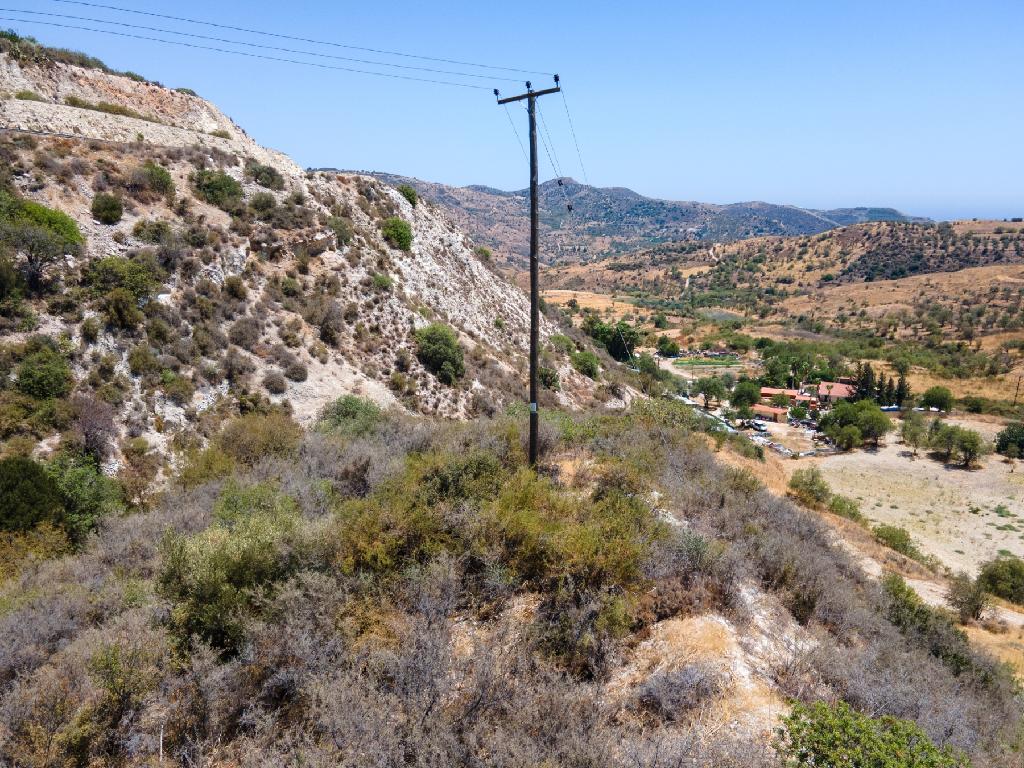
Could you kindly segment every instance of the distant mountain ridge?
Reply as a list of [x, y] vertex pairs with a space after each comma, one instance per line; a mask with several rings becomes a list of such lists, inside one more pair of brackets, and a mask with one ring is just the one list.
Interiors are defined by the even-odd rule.
[[[906, 215], [894, 208], [864, 207], [818, 210], [754, 201], [722, 205], [692, 201], [672, 201], [646, 197], [624, 187], [598, 188], [564, 177], [540, 184], [541, 238], [542, 259], [552, 263], [573, 263], [679, 241], [727, 242], [760, 236], [814, 234], [851, 224], [875, 221], [928, 221]], [[456, 187], [389, 173], [360, 171], [393, 186], [408, 184], [423, 196], [445, 207], [477, 244], [487, 246], [509, 260], [520, 261], [528, 255], [528, 190], [505, 191], [482, 185]]]

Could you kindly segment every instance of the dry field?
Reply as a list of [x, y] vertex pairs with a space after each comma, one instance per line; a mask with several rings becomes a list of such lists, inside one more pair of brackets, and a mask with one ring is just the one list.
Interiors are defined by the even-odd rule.
[[[783, 301], [783, 308], [793, 316], [815, 312], [822, 316], [835, 316], [838, 312], [864, 309], [870, 317], [877, 317], [901, 309], [912, 310], [915, 299], [931, 297], [937, 300], [956, 301], [968, 294], [976, 294], [994, 287], [1019, 287], [1024, 285], [1024, 265], [1005, 265], [1001, 264], [964, 269], [956, 272], [940, 272], [912, 276], [895, 280], [884, 280], [862, 283], [850, 283], [829, 285]], [[1011, 334], [1010, 338], [1020, 338], [1024, 333]]]
[[[794, 469], [811, 461], [819, 465], [833, 491], [857, 500], [865, 516], [874, 524], [882, 523], [899, 526], [908, 530], [920, 549], [956, 571], [976, 573], [979, 565], [1004, 550], [1024, 557], [1024, 471], [1011, 472], [1011, 467], [996, 456], [988, 457], [980, 469], [969, 471], [944, 465], [923, 454], [915, 458], [894, 437], [877, 451], [864, 450], [792, 463]], [[960, 419], [960, 423], [991, 433], [992, 424]]]

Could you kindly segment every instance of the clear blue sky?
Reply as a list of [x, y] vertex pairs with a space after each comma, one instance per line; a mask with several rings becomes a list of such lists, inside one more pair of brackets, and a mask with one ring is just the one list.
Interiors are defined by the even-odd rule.
[[[563, 76], [591, 184], [628, 187], [650, 196], [717, 202], [759, 200], [813, 207], [889, 205], [932, 218], [1024, 216], [1024, 3], [1017, 1], [707, 2], [411, 2], [199, 2], [195, 0], [106, 0], [112, 4], [328, 40], [559, 73]], [[215, 102], [262, 143], [288, 152], [303, 165], [385, 170], [453, 184], [479, 183], [509, 189], [526, 186], [526, 167], [507, 120], [489, 92], [455, 89], [240, 58], [88, 33], [2, 22], [51, 44], [78, 48], [172, 86], [189, 86]], [[229, 37], [236, 34], [44, 0], [9, 0], [10, 7], [107, 18]], [[551, 97], [542, 102], [564, 174], [581, 177], [561, 103]], [[512, 112], [525, 135], [525, 113]], [[494, 83], [510, 94], [518, 83]], [[554, 175], [544, 162], [542, 178]]]

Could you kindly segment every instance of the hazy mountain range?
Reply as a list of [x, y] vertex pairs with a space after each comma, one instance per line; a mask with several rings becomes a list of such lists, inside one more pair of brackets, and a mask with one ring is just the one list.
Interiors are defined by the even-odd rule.
[[[565, 178], [540, 184], [542, 258], [549, 262], [575, 262], [682, 240], [730, 241], [765, 235], [797, 235], [819, 233], [839, 226], [870, 221], [922, 221], [890, 207], [864, 207], [818, 210], [755, 201], [722, 205], [691, 201], [673, 201], [650, 198], [623, 187], [599, 188]], [[366, 172], [391, 185], [410, 184], [423, 197], [446, 208], [475, 242], [493, 249], [500, 256], [517, 262], [528, 255], [528, 190], [506, 191], [479, 185], [456, 187], [383, 172]]]

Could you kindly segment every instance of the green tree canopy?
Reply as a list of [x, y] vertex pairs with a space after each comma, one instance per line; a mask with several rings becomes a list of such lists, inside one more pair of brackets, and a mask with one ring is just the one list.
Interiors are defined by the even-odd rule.
[[417, 356], [421, 363], [442, 382], [451, 385], [463, 376], [465, 372], [463, 352], [453, 328], [440, 323], [434, 323], [415, 331], [415, 338], [417, 345]]

